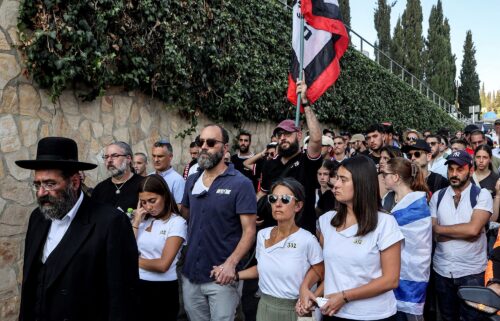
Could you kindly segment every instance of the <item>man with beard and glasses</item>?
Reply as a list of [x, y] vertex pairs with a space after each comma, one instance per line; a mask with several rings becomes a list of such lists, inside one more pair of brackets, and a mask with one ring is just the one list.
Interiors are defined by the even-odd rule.
[[188, 177], [181, 208], [182, 215], [189, 220], [188, 233], [187, 237], [189, 241], [182, 270], [182, 286], [186, 312], [190, 320], [203, 321], [215, 320], [220, 321], [233, 321], [241, 294], [241, 289], [235, 273], [242, 268], [241, 260], [251, 248], [255, 239], [256, 227], [256, 196], [251, 181], [234, 168], [233, 164], [224, 162], [223, 157], [228, 148], [229, 137], [225, 129], [217, 125], [208, 125], [201, 132], [196, 142], [201, 149], [198, 159], [200, 171]]
[[433, 259], [433, 267], [435, 274], [436, 293], [438, 298], [438, 307], [443, 321], [466, 320], [464, 321], [483, 320], [480, 312], [469, 307], [457, 296], [457, 291], [460, 286], [484, 286], [484, 273], [487, 263], [485, 224], [488, 222], [493, 211], [493, 202], [490, 192], [471, 183], [472, 157], [465, 151], [455, 151], [447, 158], [449, 187], [433, 194], [430, 205], [433, 222], [433, 229], [437, 243]]
[[118, 141], [112, 143], [105, 148], [103, 157], [104, 163], [110, 175], [110, 177], [98, 184], [95, 188], [92, 194], [92, 199], [98, 202], [109, 204], [125, 212], [130, 208], [135, 209], [138, 203], [138, 197], [139, 185], [143, 177], [133, 173], [131, 165], [133, 156], [131, 147], [125, 142]]
[[258, 183], [258, 178], [253, 171], [249, 169], [244, 166], [244, 161], [254, 156], [254, 153], [250, 151], [251, 141], [252, 137], [250, 133], [246, 131], [241, 131], [238, 135], [238, 148], [237, 153], [231, 156], [230, 161], [234, 164], [234, 168], [250, 179], [254, 185], [254, 189], [257, 189]]
[[316, 214], [315, 210], [316, 196], [316, 189], [320, 187], [316, 178], [317, 172], [323, 161], [321, 154], [322, 142], [322, 132], [318, 121], [312, 109], [309, 105], [306, 94], [307, 86], [301, 82], [297, 82], [297, 92], [301, 92], [301, 97], [305, 115], [307, 126], [309, 130], [309, 138], [306, 153], [300, 149], [299, 144], [302, 139], [303, 134], [300, 128], [296, 126], [294, 121], [290, 119], [280, 122], [273, 132], [278, 138], [278, 155], [276, 158], [266, 162], [262, 170], [262, 178], [260, 190], [258, 194], [259, 200], [259, 218], [264, 221], [263, 226], [271, 226], [276, 224], [272, 218], [270, 207], [263, 196], [268, 194], [273, 183], [280, 177], [292, 177], [303, 184], [305, 189], [305, 200], [304, 211], [299, 221], [299, 226], [315, 234], [316, 230]]
[[426, 143], [430, 145], [431, 151], [431, 160], [428, 165], [428, 170], [441, 175], [446, 178], [447, 176], [447, 167], [445, 164], [446, 160], [444, 156], [444, 149], [441, 149], [441, 140], [442, 140], [441, 136], [430, 134], [425, 139]]
[[47, 137], [39, 141], [35, 160], [20, 160], [15, 163], [22, 168], [34, 170], [34, 179], [32, 185], [39, 206], [31, 214], [25, 241], [21, 302], [19, 320], [23, 321], [34, 320], [137, 320], [138, 250], [129, 220], [125, 214], [110, 206], [97, 203], [82, 193], [79, 171], [94, 169], [97, 165], [78, 161], [78, 151], [75, 141], [61, 137]]

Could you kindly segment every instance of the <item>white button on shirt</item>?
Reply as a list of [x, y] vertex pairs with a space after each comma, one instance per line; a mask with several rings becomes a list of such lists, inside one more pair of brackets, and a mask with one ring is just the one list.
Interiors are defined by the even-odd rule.
[[50, 228], [43, 250], [42, 258], [42, 262], [45, 263], [48, 257], [51, 253], [57, 246], [60, 242], [68, 229], [76, 214], [83, 200], [83, 193], [81, 192], [79, 197], [77, 201], [71, 210], [61, 219], [53, 219]]

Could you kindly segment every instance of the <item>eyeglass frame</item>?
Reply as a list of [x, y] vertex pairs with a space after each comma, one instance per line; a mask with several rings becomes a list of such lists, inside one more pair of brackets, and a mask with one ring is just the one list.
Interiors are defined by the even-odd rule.
[[204, 139], [197, 137], [195, 140], [195, 144], [199, 147], [201, 148], [206, 143], [209, 148], [211, 148], [215, 147], [216, 143], [226, 144], [226, 142], [212, 138]]
[[119, 157], [125, 157], [130, 155], [124, 154], [119, 154], [113, 153], [115, 154], [107, 155], [102, 155], [102, 159], [105, 161], [106, 161], [111, 158], [113, 160]]
[[[279, 195], [273, 194], [268, 194], [267, 196], [267, 200], [271, 205], [276, 204], [279, 199], [283, 205], [287, 205], [290, 204], [292, 199], [294, 199], [298, 202], [298, 198], [292, 195], [288, 194]], [[277, 198], [273, 201], [271, 201], [272, 196], [273, 197]], [[290, 198], [287, 201], [285, 198], [284, 197]]]

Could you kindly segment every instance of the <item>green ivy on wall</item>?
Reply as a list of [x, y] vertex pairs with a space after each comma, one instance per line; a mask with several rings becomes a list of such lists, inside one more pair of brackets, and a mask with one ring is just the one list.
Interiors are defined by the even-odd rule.
[[[291, 12], [277, 1], [221, 0], [91, 0], [87, 1], [65, 0], [32, 0], [21, 3], [19, 23], [28, 72], [41, 87], [49, 88], [54, 99], [66, 88], [78, 83], [90, 89], [83, 98], [89, 100], [104, 93], [109, 86], [122, 86], [127, 90], [139, 90], [150, 94], [173, 106], [192, 121], [196, 120], [196, 112], [200, 111], [215, 120], [224, 120], [239, 124], [244, 121], [280, 120], [294, 115], [294, 108], [286, 99], [287, 75], [289, 65], [291, 34]], [[314, 105], [320, 121], [337, 123], [341, 128], [360, 131], [374, 121], [390, 121], [403, 127], [422, 129], [443, 127], [456, 128], [461, 126], [435, 105], [410, 87], [353, 49], [349, 49], [342, 59], [342, 74], [335, 86]]]

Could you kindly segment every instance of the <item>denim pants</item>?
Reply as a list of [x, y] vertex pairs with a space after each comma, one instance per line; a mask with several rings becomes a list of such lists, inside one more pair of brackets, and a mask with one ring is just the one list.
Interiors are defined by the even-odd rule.
[[458, 278], [452, 278], [444, 277], [435, 272], [435, 283], [439, 310], [443, 321], [455, 321], [459, 320], [464, 321], [478, 321], [487, 320], [484, 314], [473, 308], [466, 305], [458, 296], [458, 290], [460, 286], [484, 286], [484, 272], [478, 274], [470, 275]]
[[198, 284], [190, 282], [188, 278], [182, 275], [182, 287], [183, 291], [184, 307], [187, 313], [189, 320], [194, 321], [233, 321], [235, 318], [236, 309], [240, 301], [241, 295], [241, 288], [238, 283], [234, 283], [222, 286], [212, 282]]

